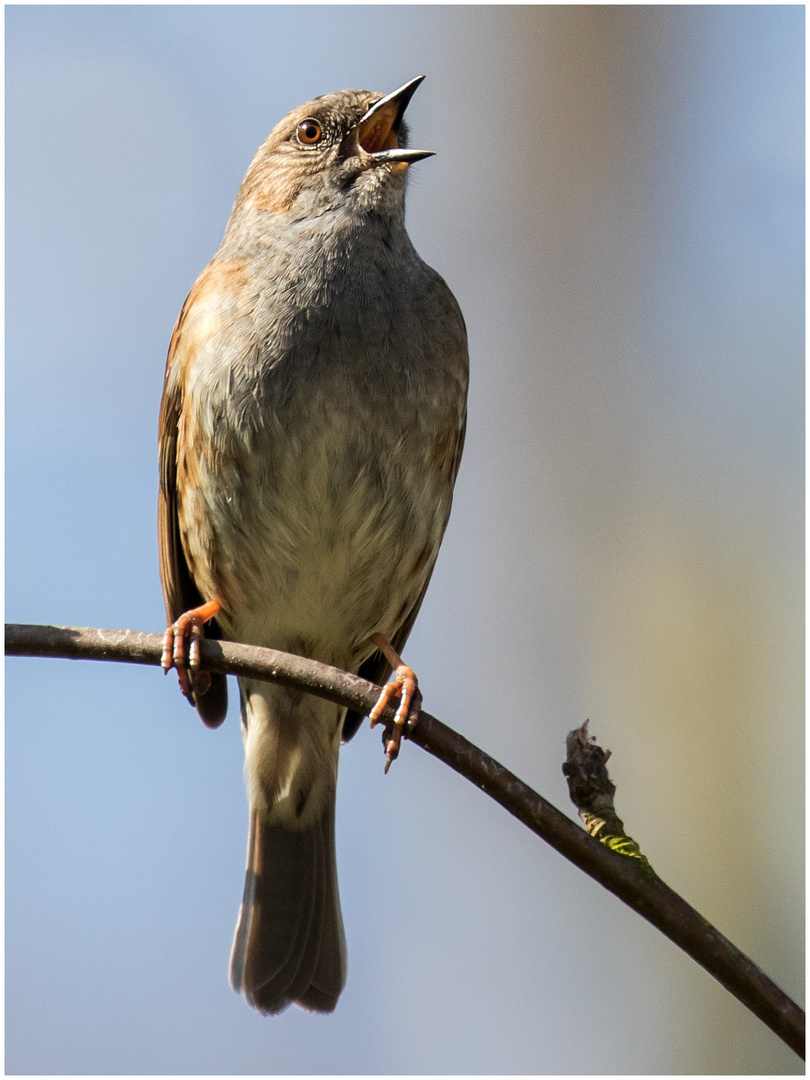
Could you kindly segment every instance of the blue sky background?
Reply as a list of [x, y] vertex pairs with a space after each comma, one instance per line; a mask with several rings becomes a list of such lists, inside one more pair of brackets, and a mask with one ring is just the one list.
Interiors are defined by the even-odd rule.
[[[6, 8], [6, 619], [155, 630], [163, 627], [155, 530], [157, 415], [168, 336], [187, 291], [217, 246], [239, 182], [257, 146], [286, 111], [314, 95], [350, 86], [389, 91], [418, 74], [428, 75], [408, 111], [414, 144], [439, 152], [412, 170], [408, 222], [417, 249], [452, 285], [469, 324], [472, 370], [468, 441], [445, 547], [406, 655], [419, 674], [428, 709], [471, 738], [565, 810], [570, 806], [561, 772], [566, 732], [586, 718], [612, 756], [619, 811], [660, 874], [793, 995], [803, 995], [803, 375], [804, 13], [802, 7], [288, 7], [262, 6], [19, 6]], [[363, 730], [342, 754], [338, 804], [338, 869], [350, 954], [349, 983], [334, 1016], [261, 1018], [228, 988], [227, 961], [242, 886], [246, 823], [237, 710], [212, 734], [156, 669], [15, 658], [6, 671], [6, 1071], [14, 1073], [798, 1073], [798, 1059], [692, 961], [474, 789], [414, 747], [383, 778], [379, 736]]]

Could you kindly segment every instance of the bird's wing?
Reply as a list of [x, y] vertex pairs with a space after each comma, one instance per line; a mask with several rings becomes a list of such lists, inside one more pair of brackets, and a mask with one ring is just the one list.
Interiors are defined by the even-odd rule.
[[[183, 549], [179, 527], [177, 501], [177, 456], [179, 427], [183, 404], [183, 329], [194, 301], [199, 281], [187, 299], [175, 325], [168, 353], [159, 421], [159, 475], [158, 522], [159, 564], [167, 621], [169, 626], [184, 612], [201, 605], [205, 601], [194, 583]], [[225, 675], [212, 673], [208, 692], [197, 696], [196, 707], [201, 717], [208, 726], [216, 727], [224, 720], [227, 709], [227, 683]], [[216, 620], [205, 625], [205, 637], [220, 638], [220, 632]]]

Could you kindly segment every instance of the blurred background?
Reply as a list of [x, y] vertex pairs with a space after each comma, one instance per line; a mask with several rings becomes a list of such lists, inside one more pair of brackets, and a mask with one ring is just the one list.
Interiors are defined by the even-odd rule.
[[[7, 620], [162, 630], [155, 519], [157, 417], [168, 338], [185, 295], [217, 246], [241, 178], [257, 146], [286, 111], [312, 96], [350, 86], [388, 92], [420, 73], [428, 76], [408, 111], [413, 143], [438, 155], [412, 168], [408, 221], [417, 250], [450, 282], [468, 321], [472, 368], [468, 440], [446, 542], [406, 656], [418, 672], [427, 706], [572, 815], [561, 770], [566, 733], [586, 718], [611, 758], [620, 815], [661, 876], [799, 1000], [803, 993], [803, 372], [804, 12], [801, 6], [291, 7], [261, 6], [20, 6], [6, 8]], [[801, 1064], [757, 1019], [668, 941], [447, 768], [408, 745], [387, 778], [378, 734], [363, 729], [341, 755], [337, 857], [350, 957], [349, 982], [335, 1015], [261, 1018], [228, 988], [227, 961], [241, 892], [247, 821], [236, 698], [224, 728], [211, 733], [157, 669], [15, 658], [6, 673], [6, 1072], [22, 1073], [791, 1073]]]

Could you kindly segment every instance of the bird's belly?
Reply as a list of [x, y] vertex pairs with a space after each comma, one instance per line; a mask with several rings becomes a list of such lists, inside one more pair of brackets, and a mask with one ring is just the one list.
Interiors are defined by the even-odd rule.
[[293, 438], [260, 440], [238, 469], [213, 468], [193, 492], [187, 489], [181, 516], [188, 514], [197, 524], [183, 536], [191, 567], [204, 567], [204, 591], [219, 597], [224, 606], [219, 621], [228, 638], [299, 653], [344, 666], [355, 666], [372, 651], [367, 639], [377, 630], [391, 637], [430, 576], [450, 509], [450, 489], [431, 465], [431, 440], [415, 429], [407, 439], [369, 436], [353, 419], [342, 433], [339, 424], [327, 429], [316, 426]]

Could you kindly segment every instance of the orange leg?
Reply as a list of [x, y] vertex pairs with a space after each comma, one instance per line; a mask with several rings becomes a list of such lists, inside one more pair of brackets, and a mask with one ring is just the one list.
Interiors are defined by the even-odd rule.
[[196, 704], [195, 693], [203, 694], [210, 684], [210, 674], [200, 668], [200, 643], [204, 636], [203, 625], [216, 616], [221, 609], [221, 603], [214, 599], [184, 613], [166, 630], [161, 665], [165, 673], [175, 666], [181, 690], [192, 704]]
[[382, 634], [376, 632], [370, 639], [385, 657], [394, 669], [394, 677], [384, 688], [376, 704], [369, 715], [372, 728], [380, 721], [380, 717], [392, 698], [399, 697], [400, 701], [385, 748], [387, 760], [385, 768], [385, 774], [398, 755], [405, 725], [411, 713], [418, 710], [421, 704], [421, 695], [415, 673], [401, 658]]

